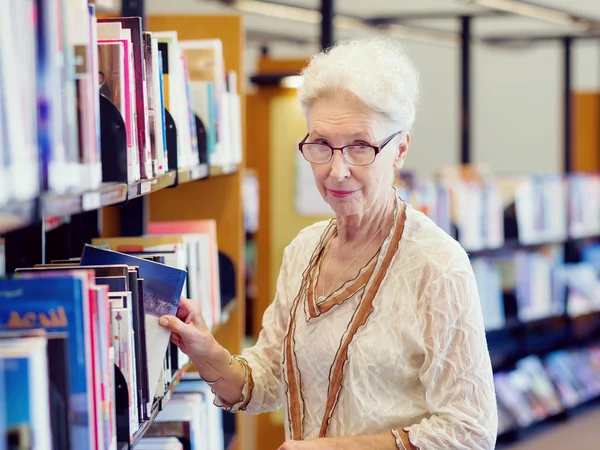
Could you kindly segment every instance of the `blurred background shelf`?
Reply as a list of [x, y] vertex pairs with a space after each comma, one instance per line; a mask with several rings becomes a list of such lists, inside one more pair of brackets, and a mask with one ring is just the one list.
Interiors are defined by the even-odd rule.
[[233, 174], [238, 172], [239, 168], [240, 167], [236, 164], [228, 164], [230, 165], [216, 166], [210, 166], [210, 176], [212, 177], [217, 176], [228, 175]]
[[22, 228], [39, 221], [39, 201], [36, 199], [32, 200], [17, 202], [11, 202], [6, 205], [0, 206], [0, 235], [17, 229]]

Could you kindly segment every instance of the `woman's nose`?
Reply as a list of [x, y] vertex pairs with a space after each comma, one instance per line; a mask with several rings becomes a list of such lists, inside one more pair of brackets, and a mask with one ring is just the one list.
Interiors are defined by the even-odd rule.
[[340, 181], [350, 176], [350, 170], [349, 165], [346, 160], [345, 160], [341, 151], [334, 151], [331, 162], [331, 169], [330, 176], [337, 181]]

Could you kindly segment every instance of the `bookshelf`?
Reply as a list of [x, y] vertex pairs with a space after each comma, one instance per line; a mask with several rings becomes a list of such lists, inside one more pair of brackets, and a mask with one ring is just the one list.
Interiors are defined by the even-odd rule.
[[[214, 334], [219, 343], [233, 353], [240, 353], [245, 332], [245, 297], [244, 250], [245, 242], [243, 212], [242, 185], [244, 173], [244, 163], [221, 166], [210, 166], [204, 165], [187, 170], [178, 170], [178, 185], [174, 188], [161, 184], [144, 198], [146, 220], [159, 221], [216, 219], [219, 250], [234, 263], [236, 294], [225, 313], [227, 320], [215, 327]], [[222, 39], [225, 69], [238, 72], [238, 89], [242, 102], [242, 143], [244, 139], [243, 48], [244, 35], [242, 17], [234, 15], [187, 16], [149, 15], [146, 20], [148, 31], [177, 31], [179, 40], [206, 39]], [[122, 209], [117, 207], [103, 208], [103, 237], [121, 236]], [[236, 415], [236, 434], [242, 429], [244, 420], [241, 415]], [[243, 441], [235, 438], [234, 442], [239, 443]]]
[[[221, 272], [221, 292], [234, 289], [232, 298], [222, 309], [221, 320], [213, 325], [213, 332], [220, 343], [233, 353], [240, 353], [245, 332], [245, 246], [242, 183], [245, 171], [244, 163], [210, 165], [205, 163], [179, 168], [175, 157], [174, 165], [169, 152], [168, 170], [165, 173], [133, 182], [104, 182], [93, 188], [71, 188], [65, 193], [44, 190], [33, 199], [0, 204], [0, 236], [9, 275], [17, 268], [81, 255], [82, 245], [97, 237], [137, 236], [143, 234], [149, 222], [212, 219], [217, 222], [219, 258], [222, 254], [226, 269]], [[243, 105], [243, 31], [241, 16], [195, 16], [195, 17], [150, 16], [146, 23], [149, 31], [178, 30], [179, 39], [222, 39], [226, 70], [237, 72], [237, 92]], [[153, 402], [148, 417], [128, 441], [118, 441], [117, 449], [131, 449], [140, 441], [161, 410], [164, 409], [184, 374], [194, 373], [194, 365], [188, 364], [174, 374], [164, 395]], [[103, 152], [110, 144], [124, 149], [124, 119], [114, 113], [116, 110], [112, 104], [107, 106], [106, 98], [100, 97], [100, 134]], [[182, 132], [165, 107], [165, 116], [172, 121], [167, 127], [167, 149], [171, 150], [175, 132]], [[239, 415], [234, 436], [228, 448], [244, 448], [243, 439], [238, 438], [244, 422]], [[116, 413], [128, 415], [121, 418], [120, 426], [129, 422], [129, 410]], [[124, 397], [127, 398], [127, 384], [120, 371], [121, 389], [125, 388]], [[112, 117], [107, 118], [106, 108], [112, 105]], [[118, 435], [129, 436], [121, 430]], [[242, 109], [242, 134], [244, 124]]]

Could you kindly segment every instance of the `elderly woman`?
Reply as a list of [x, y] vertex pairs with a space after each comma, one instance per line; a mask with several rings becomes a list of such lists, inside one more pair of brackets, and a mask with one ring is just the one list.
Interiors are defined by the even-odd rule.
[[345, 42], [313, 57], [303, 74], [299, 97], [307, 122], [308, 133], [298, 147], [313, 170], [317, 188], [335, 213], [335, 219], [315, 224], [301, 231], [285, 250], [274, 301], [264, 314], [263, 327], [256, 345], [233, 357], [211, 336], [196, 305], [184, 299], [176, 317], [163, 317], [161, 323], [172, 331], [172, 339], [189, 357], [216, 394], [215, 403], [232, 411], [267, 412], [285, 406], [287, 441], [279, 449], [494, 449], [497, 417], [491, 365], [487, 349], [477, 287], [466, 252], [427, 217], [397, 197], [393, 188], [394, 173], [403, 166], [411, 139], [409, 131], [414, 121], [418, 87], [417, 73], [397, 42], [383, 38], [369, 40]]

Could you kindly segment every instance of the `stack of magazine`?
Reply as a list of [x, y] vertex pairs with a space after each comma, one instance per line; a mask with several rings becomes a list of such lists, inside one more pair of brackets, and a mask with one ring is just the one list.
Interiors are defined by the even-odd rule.
[[78, 261], [56, 261], [52, 264], [19, 269], [13, 277], [0, 281], [0, 438], [11, 443], [9, 448], [88, 449], [115, 448], [118, 441], [129, 441], [141, 425], [150, 418], [159, 399], [165, 394], [177, 369], [173, 367], [169, 343], [170, 333], [158, 325], [158, 316], [176, 313], [186, 279], [186, 271], [160, 263], [155, 257], [142, 258], [87, 245]]

